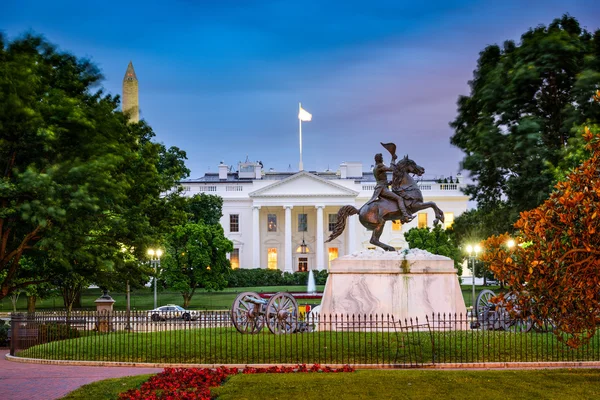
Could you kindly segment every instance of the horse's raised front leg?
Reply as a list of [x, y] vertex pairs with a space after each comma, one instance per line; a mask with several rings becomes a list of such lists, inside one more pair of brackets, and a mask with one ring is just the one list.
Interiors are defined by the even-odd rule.
[[442, 210], [437, 206], [435, 202], [415, 202], [411, 204], [410, 209], [411, 213], [415, 213], [424, 209], [431, 208], [434, 210], [435, 217], [434, 224], [435, 226], [439, 222], [444, 222], [445, 218]]
[[385, 225], [385, 221], [383, 221], [373, 229], [372, 238], [371, 236], [370, 243], [372, 244], [382, 248], [387, 251], [394, 251], [397, 250], [393, 247], [389, 245], [383, 243], [379, 241], [379, 239], [383, 231], [383, 229]]

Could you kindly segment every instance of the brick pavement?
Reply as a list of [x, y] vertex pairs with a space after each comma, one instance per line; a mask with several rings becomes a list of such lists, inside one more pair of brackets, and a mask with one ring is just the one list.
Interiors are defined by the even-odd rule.
[[61, 398], [70, 392], [86, 384], [104, 379], [161, 372], [162, 368], [107, 367], [75, 366], [46, 365], [10, 362], [4, 359], [9, 350], [0, 350], [0, 399], [5, 400], [48, 400]]

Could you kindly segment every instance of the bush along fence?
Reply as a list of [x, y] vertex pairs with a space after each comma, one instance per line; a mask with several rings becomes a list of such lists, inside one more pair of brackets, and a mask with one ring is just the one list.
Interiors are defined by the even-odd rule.
[[[570, 348], [558, 341], [551, 331], [552, 326], [536, 327], [526, 332], [522, 326], [496, 320], [488, 324], [479, 324], [463, 315], [433, 315], [422, 320], [396, 320], [392, 316], [372, 315], [303, 315], [288, 321], [290, 329], [276, 329], [265, 317], [252, 322], [251, 333], [240, 333], [233, 324], [230, 312], [196, 312], [189, 316], [174, 314], [151, 315], [147, 312], [114, 312], [107, 313], [92, 312], [12, 314], [10, 338], [10, 354], [19, 357], [53, 360], [83, 360], [146, 363], [162, 363], [224, 365], [231, 364], [272, 364], [377, 365], [385, 367], [414, 367], [450, 363], [600, 361], [600, 336], [596, 335], [588, 344], [577, 349]], [[290, 333], [274, 334], [270, 331]]]

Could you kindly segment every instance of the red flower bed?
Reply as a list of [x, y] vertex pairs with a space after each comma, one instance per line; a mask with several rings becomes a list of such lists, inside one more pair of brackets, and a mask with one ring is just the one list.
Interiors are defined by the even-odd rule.
[[246, 374], [267, 373], [322, 372], [326, 373], [335, 372], [354, 372], [353, 368], [347, 365], [342, 368], [336, 369], [315, 364], [311, 367], [302, 364], [295, 367], [276, 366], [265, 368], [259, 368], [247, 367], [242, 370], [231, 368], [221, 367], [216, 369], [202, 368], [165, 368], [163, 372], [152, 377], [142, 385], [140, 389], [132, 389], [119, 395], [119, 399], [128, 400], [148, 399], [152, 400], [157, 399], [171, 400], [180, 399], [192, 399], [211, 400], [210, 387], [220, 386], [229, 376], [240, 372]]

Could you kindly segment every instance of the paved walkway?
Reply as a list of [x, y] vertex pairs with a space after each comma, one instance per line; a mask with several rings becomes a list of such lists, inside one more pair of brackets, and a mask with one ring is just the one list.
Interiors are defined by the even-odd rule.
[[45, 365], [11, 362], [4, 360], [8, 350], [0, 350], [0, 399], [5, 400], [48, 400], [61, 398], [70, 392], [86, 384], [104, 379], [161, 372], [162, 368], [103, 367]]

